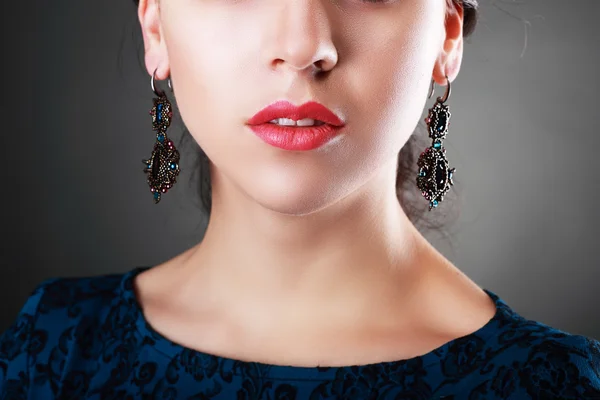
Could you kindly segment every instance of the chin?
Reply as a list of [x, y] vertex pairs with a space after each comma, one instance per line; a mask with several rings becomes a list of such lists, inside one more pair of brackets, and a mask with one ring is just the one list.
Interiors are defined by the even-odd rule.
[[305, 216], [319, 211], [327, 207], [336, 202], [339, 198], [343, 197], [343, 193], [339, 193], [340, 186], [335, 184], [333, 181], [327, 182], [323, 179], [308, 181], [308, 179], [292, 179], [283, 173], [276, 178], [264, 179], [252, 186], [245, 188], [246, 192], [256, 203], [265, 208], [278, 213], [293, 216]]

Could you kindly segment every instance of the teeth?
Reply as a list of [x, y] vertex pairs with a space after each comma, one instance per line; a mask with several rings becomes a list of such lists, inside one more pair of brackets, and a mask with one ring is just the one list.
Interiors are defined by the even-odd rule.
[[301, 120], [295, 121], [291, 119], [283, 118], [279, 118], [281, 119], [275, 119], [269, 122], [271, 123], [283, 126], [317, 126], [324, 125], [324, 122], [312, 119], [306, 118]]

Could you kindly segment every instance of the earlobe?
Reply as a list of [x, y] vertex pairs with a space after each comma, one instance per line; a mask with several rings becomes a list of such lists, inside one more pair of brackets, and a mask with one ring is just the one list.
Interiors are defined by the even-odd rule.
[[138, 8], [138, 17], [141, 28], [144, 43], [145, 61], [147, 71], [151, 76], [156, 69], [155, 77], [159, 80], [167, 79], [169, 73], [166, 58], [166, 49], [161, 28], [160, 12], [158, 0], [140, 0]]

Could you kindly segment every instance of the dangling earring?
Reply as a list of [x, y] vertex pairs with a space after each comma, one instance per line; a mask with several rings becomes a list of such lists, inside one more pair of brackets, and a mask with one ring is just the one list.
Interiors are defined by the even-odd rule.
[[[156, 138], [156, 142], [150, 159], [141, 161], [146, 165], [143, 172], [148, 174], [147, 182], [153, 195], [155, 204], [159, 202], [162, 194], [167, 192], [176, 183], [176, 179], [180, 171], [179, 166], [179, 162], [180, 156], [173, 143], [167, 136], [166, 131], [170, 124], [173, 113], [172, 114], [171, 104], [168, 100], [164, 91], [155, 89], [154, 83], [156, 70], [155, 70], [151, 79], [151, 87], [153, 91], [158, 97], [153, 99], [154, 105], [150, 112], [152, 119], [153, 130], [157, 131]], [[169, 76], [168, 81], [168, 85], [172, 92], [171, 80]]]
[[[429, 114], [425, 121], [427, 124], [429, 136], [432, 140], [432, 145], [420, 154], [417, 164], [419, 168], [419, 172], [416, 181], [418, 187], [421, 191], [423, 196], [429, 201], [429, 211], [438, 206], [439, 202], [443, 201], [445, 194], [450, 190], [450, 186], [454, 185], [453, 178], [456, 168], [449, 169], [448, 161], [445, 156], [446, 150], [442, 145], [442, 141], [447, 135], [449, 123], [451, 115], [448, 106], [444, 104], [447, 101], [450, 94], [450, 81], [446, 75], [447, 83], [446, 91], [443, 98], [439, 97], [433, 107], [429, 109]], [[430, 92], [428, 98], [433, 95], [434, 81], [432, 78]]]

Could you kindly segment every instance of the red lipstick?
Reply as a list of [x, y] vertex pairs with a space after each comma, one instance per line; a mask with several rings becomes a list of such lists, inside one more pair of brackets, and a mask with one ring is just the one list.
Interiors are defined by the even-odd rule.
[[[247, 122], [250, 128], [257, 136], [270, 145], [287, 150], [310, 150], [318, 148], [328, 142], [339, 133], [345, 124], [337, 115], [326, 107], [314, 101], [308, 102], [298, 107], [287, 101], [278, 101], [261, 110]], [[309, 118], [324, 124], [313, 126], [282, 126], [269, 122], [281, 118], [286, 118], [296, 121]]]

